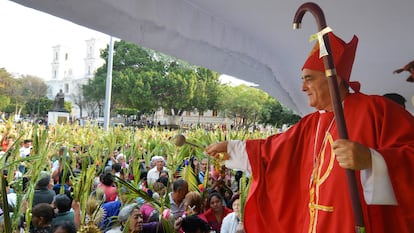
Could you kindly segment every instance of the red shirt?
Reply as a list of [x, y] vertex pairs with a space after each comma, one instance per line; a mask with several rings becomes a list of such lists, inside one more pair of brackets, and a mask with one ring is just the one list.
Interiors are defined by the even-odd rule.
[[98, 184], [97, 188], [99, 188], [103, 189], [105, 194], [106, 200], [105, 202], [114, 201], [116, 200], [117, 196], [117, 188], [113, 186], [107, 186], [101, 183], [99, 184]]
[[[217, 233], [221, 232], [220, 231], [222, 222], [225, 216], [232, 212], [232, 210], [224, 206], [223, 205], [224, 211], [223, 209], [223, 214], [220, 220], [218, 221], [213, 213], [211, 208], [210, 208], [202, 214], [199, 215], [201, 219], [206, 220], [206, 221], [213, 229]], [[200, 215], [204, 215], [204, 218], [200, 216]]]

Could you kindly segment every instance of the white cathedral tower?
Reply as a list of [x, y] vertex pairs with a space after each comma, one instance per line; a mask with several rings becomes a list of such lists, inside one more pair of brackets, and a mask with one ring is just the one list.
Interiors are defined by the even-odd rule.
[[69, 56], [69, 48], [59, 45], [57, 45], [53, 47], [53, 60], [51, 64], [52, 66], [52, 80], [61, 80], [69, 76], [69, 77], [73, 75], [72, 72], [71, 56]]
[[93, 38], [86, 40], [86, 56], [84, 60], [85, 64], [85, 69], [84, 73], [85, 75], [88, 79], [93, 77], [94, 73], [103, 63], [101, 58], [100, 57], [100, 49], [103, 47], [100, 47], [97, 40]]
[[82, 58], [78, 58], [74, 57], [73, 50], [68, 47], [61, 45], [53, 46], [53, 56], [51, 66], [51, 78], [45, 82], [48, 86], [47, 97], [53, 100], [55, 96], [61, 89], [65, 96], [65, 101], [72, 103], [72, 115], [77, 118], [85, 116], [88, 111], [82, 111], [82, 116], [80, 114], [78, 103], [82, 97], [81, 87], [88, 82], [89, 79], [93, 78], [96, 70], [104, 64], [104, 60], [100, 58], [100, 50], [106, 46], [98, 39], [92, 38], [85, 41], [86, 44], [83, 62], [83, 68], [80, 74], [76, 74], [74, 69], [77, 63], [81, 63]]

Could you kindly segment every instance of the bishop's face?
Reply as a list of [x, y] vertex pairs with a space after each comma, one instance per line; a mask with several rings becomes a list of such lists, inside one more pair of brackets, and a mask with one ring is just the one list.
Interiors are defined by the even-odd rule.
[[329, 91], [329, 87], [327, 78], [323, 72], [314, 70], [306, 69], [306, 68], [302, 70], [302, 78], [303, 82], [302, 87], [302, 91], [305, 92], [308, 98], [308, 102], [310, 106], [315, 108], [318, 110], [324, 110], [331, 111], [333, 110], [331, 102], [331, 99]]

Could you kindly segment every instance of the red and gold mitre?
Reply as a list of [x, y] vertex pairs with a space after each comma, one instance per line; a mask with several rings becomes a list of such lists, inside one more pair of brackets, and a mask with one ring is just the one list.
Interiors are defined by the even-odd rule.
[[[351, 82], [350, 77], [357, 47], [358, 39], [355, 35], [349, 43], [345, 43], [342, 39], [336, 36], [332, 31], [328, 33], [331, 49], [331, 54], [333, 58], [336, 71], [337, 71], [337, 75], [347, 82], [352, 89], [356, 92], [359, 92], [360, 86], [359, 82]], [[323, 57], [319, 56], [320, 52], [319, 43], [317, 42], [311, 51], [309, 55], [302, 68], [302, 70], [306, 68], [308, 69], [320, 71], [325, 73], [325, 69], [323, 61]]]

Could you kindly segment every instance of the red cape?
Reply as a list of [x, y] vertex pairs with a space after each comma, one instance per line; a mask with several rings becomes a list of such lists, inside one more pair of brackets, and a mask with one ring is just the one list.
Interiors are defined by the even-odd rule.
[[[325, 149], [319, 177], [321, 181], [310, 193], [310, 180], [314, 165], [314, 159], [315, 143], [317, 127], [320, 116], [327, 117], [325, 126], [319, 126], [327, 128], [334, 114], [330, 113], [321, 114], [317, 112], [306, 116], [294, 126], [284, 133], [272, 136], [264, 140], [246, 140], [246, 149], [252, 169], [252, 183], [245, 209], [245, 228], [247, 233], [284, 232], [294, 233], [313, 232], [326, 233], [330, 232], [355, 233], [355, 228], [345, 172], [331, 156], [331, 149], [329, 143]], [[414, 119], [412, 115], [399, 106], [380, 96], [369, 96], [360, 93], [347, 96], [344, 101], [344, 113], [350, 140], [360, 143], [376, 150], [382, 155], [385, 160], [395, 195], [399, 206], [373, 205], [367, 205], [364, 200], [358, 171], [357, 177], [365, 224], [367, 233], [403, 233], [414, 232]], [[318, 210], [313, 208], [315, 214], [311, 217], [309, 203], [315, 203], [330, 210]], [[334, 140], [338, 138], [335, 122], [330, 131]], [[311, 220], [316, 224], [309, 230]]]

